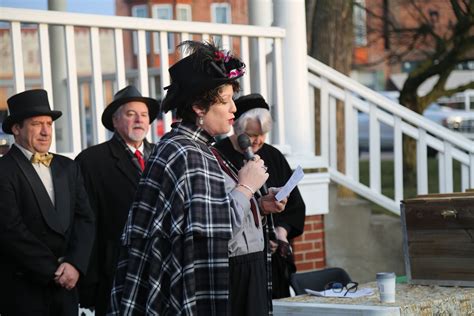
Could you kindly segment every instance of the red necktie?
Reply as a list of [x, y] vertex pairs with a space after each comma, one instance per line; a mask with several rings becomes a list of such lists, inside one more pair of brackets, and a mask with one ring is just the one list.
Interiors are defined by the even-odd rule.
[[145, 162], [141, 153], [138, 149], [135, 151], [135, 155], [137, 159], [139, 164], [142, 171], [144, 170]]

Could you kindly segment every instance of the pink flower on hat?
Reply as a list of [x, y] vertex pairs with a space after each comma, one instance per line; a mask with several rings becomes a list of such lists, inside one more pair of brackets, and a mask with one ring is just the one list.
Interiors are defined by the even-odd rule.
[[232, 57], [232, 55], [227, 51], [228, 52], [222, 51], [217, 51], [215, 52], [214, 53], [215, 57], [214, 58], [215, 61], [223, 61], [225, 63], [229, 62]]
[[228, 77], [229, 78], [234, 78], [239, 76], [243, 74], [244, 74], [245, 70], [243, 68], [241, 69], [233, 69], [229, 72]]
[[215, 57], [214, 58], [215, 61], [219, 61], [225, 58], [225, 55], [223, 51], [217, 51], [215, 52], [214, 53]]

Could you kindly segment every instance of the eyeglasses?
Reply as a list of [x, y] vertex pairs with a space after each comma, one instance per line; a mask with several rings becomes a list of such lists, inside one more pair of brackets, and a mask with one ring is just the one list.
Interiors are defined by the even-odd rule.
[[342, 293], [345, 288], [346, 290], [343, 296], [346, 296], [348, 292], [353, 293], [357, 291], [358, 283], [356, 282], [349, 282], [345, 285], [339, 282], [331, 282], [327, 284], [326, 284], [324, 288], [326, 290], [331, 290], [335, 293]]

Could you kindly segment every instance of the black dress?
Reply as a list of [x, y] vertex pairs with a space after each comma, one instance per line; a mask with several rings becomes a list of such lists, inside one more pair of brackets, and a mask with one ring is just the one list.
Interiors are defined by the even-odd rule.
[[[303, 233], [305, 216], [305, 204], [297, 187], [290, 194], [284, 212], [273, 214], [274, 224], [275, 227], [279, 226], [285, 228], [288, 232], [288, 240], [290, 241]], [[272, 268], [273, 298], [280, 298], [289, 296], [289, 275], [295, 271], [295, 268], [292, 256], [288, 254], [283, 243], [279, 243], [279, 248], [272, 256]], [[268, 144], [264, 144], [260, 150], [256, 152], [265, 162], [265, 164], [268, 168], [269, 177], [266, 183], [268, 187], [282, 187], [291, 176], [292, 171], [287, 161], [278, 149]], [[229, 137], [217, 142], [215, 146], [238, 170], [243, 166], [245, 159], [244, 155], [234, 149]]]

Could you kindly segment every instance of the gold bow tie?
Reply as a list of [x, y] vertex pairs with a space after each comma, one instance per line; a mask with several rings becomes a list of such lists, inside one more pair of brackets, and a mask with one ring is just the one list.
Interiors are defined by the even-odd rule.
[[32, 156], [31, 161], [33, 163], [41, 163], [48, 167], [49, 167], [53, 158], [53, 154], [47, 153], [49, 154], [42, 154], [36, 153]]

